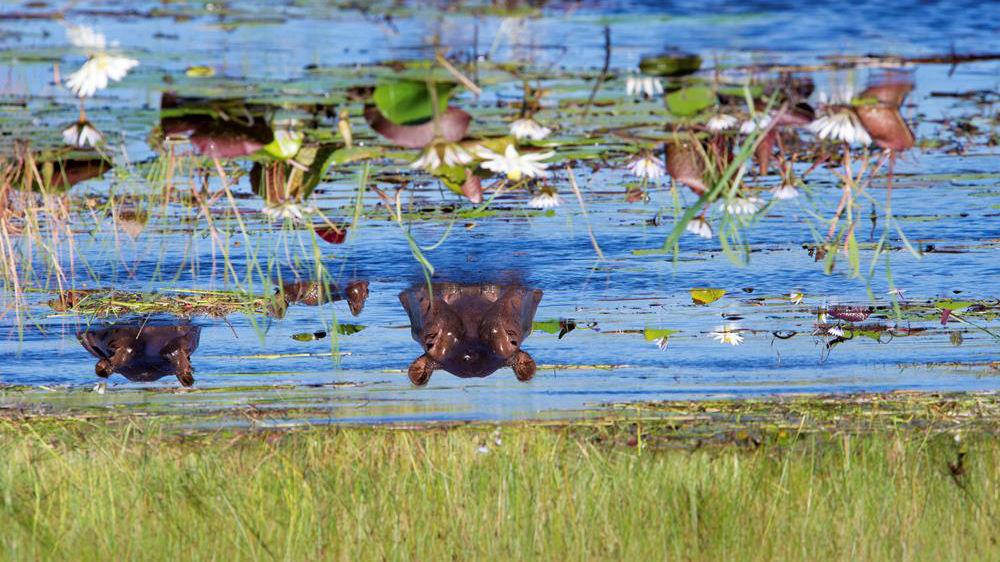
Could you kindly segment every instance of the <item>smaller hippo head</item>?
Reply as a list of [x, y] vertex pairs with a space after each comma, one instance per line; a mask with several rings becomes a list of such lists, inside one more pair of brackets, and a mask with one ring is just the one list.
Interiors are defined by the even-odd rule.
[[193, 369], [189, 358], [198, 347], [200, 331], [199, 327], [186, 324], [169, 325], [119, 324], [105, 328], [85, 330], [77, 334], [79, 340], [86, 350], [98, 359], [95, 366], [95, 373], [102, 378], [110, 377], [112, 373], [118, 373], [133, 381], [144, 382], [154, 381], [165, 376], [174, 375], [183, 386], [190, 386], [194, 384]]
[[345, 291], [345, 297], [347, 301], [351, 312], [353, 316], [358, 316], [362, 311], [369, 294], [369, 281], [354, 281], [347, 284]]

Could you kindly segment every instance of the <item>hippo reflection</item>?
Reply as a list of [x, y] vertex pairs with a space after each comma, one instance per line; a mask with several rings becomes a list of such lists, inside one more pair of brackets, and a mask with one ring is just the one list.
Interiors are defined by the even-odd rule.
[[521, 343], [531, 332], [533, 318], [543, 293], [517, 285], [497, 285], [493, 284], [465, 285], [440, 283], [432, 285], [430, 292], [426, 285], [416, 286], [401, 293], [399, 297], [410, 318], [412, 338], [423, 346], [425, 352], [410, 365], [408, 373], [411, 381], [417, 385], [426, 385], [435, 369], [441, 368], [459, 377], [485, 377], [505, 366], [511, 366], [519, 381], [529, 381], [534, 375], [537, 367], [528, 353], [520, 349]]
[[199, 346], [200, 327], [187, 324], [165, 325], [139, 325], [116, 325], [99, 329], [79, 331], [77, 336], [83, 347], [98, 359], [94, 370], [99, 377], [106, 378], [116, 372], [135, 382], [151, 382], [166, 376], [175, 376], [184, 387], [193, 386], [194, 380], [190, 357]]
[[307, 306], [317, 306], [328, 303], [346, 300], [353, 316], [357, 316], [362, 312], [369, 294], [369, 282], [364, 280], [356, 280], [348, 283], [342, 288], [334, 284], [328, 284], [310, 281], [285, 282], [279, 293], [279, 308], [282, 309], [289, 304], [301, 304]]

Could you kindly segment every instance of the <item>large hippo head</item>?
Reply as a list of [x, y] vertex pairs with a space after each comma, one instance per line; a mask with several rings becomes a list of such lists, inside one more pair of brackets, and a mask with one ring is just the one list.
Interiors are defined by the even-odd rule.
[[543, 292], [518, 286], [442, 284], [416, 286], [400, 294], [400, 300], [410, 317], [412, 338], [423, 346], [425, 352], [409, 366], [409, 379], [417, 386], [426, 384], [434, 370], [440, 368], [460, 377], [485, 377], [505, 366], [511, 366], [519, 380], [526, 381], [532, 378], [536, 370], [535, 363], [529, 354], [520, 349], [521, 343], [530, 333], [534, 315]]
[[200, 327], [188, 324], [158, 325], [127, 324], [80, 331], [77, 336], [84, 348], [98, 359], [94, 369], [97, 375], [105, 379], [113, 373], [119, 373], [134, 382], [151, 382], [166, 376], [175, 376], [184, 387], [193, 386], [194, 380], [190, 357], [198, 347], [200, 335]]

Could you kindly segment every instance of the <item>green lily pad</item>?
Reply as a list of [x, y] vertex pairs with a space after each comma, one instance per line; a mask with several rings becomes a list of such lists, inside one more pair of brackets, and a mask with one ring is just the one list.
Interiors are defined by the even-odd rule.
[[640, 62], [639, 67], [642, 73], [667, 77], [676, 77], [688, 75], [693, 73], [700, 69], [702, 62], [701, 57], [695, 54], [679, 53], [673, 53], [661, 55], [643, 57]]
[[692, 288], [690, 290], [691, 298], [695, 304], [706, 305], [717, 301], [725, 295], [725, 290], [716, 288]]
[[376, 106], [385, 117], [394, 123], [402, 125], [418, 124], [429, 120], [433, 117], [435, 110], [433, 105], [430, 87], [436, 88], [437, 97], [437, 110], [440, 114], [447, 109], [448, 101], [456, 86], [454, 83], [436, 82], [429, 84], [423, 81], [413, 80], [385, 80], [378, 83], [374, 91], [373, 98]]
[[669, 339], [670, 336], [680, 332], [678, 330], [663, 328], [654, 328], [646, 327], [644, 330], [644, 337], [646, 341], [656, 341], [665, 338]]
[[698, 85], [686, 87], [671, 93], [666, 96], [666, 104], [669, 111], [673, 114], [679, 116], [692, 116], [697, 114], [707, 108], [714, 106], [717, 102], [717, 97], [714, 91], [710, 87]]
[[355, 334], [365, 329], [366, 326], [358, 324], [353, 324], [339, 323], [337, 326], [337, 333], [341, 335], [350, 335]]

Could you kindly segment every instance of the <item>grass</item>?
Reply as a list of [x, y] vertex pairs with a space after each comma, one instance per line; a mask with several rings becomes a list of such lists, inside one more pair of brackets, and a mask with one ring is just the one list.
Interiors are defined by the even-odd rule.
[[279, 431], [180, 431], [164, 418], [120, 414], [9, 416], [0, 420], [0, 516], [6, 523], [0, 535], [0, 551], [6, 559], [170, 559], [395, 560], [399, 559], [686, 560], [996, 560], [1000, 485], [1000, 440], [996, 439], [999, 399], [979, 397], [769, 402], [670, 403], [626, 407], [601, 419], [571, 423], [400, 427], [337, 427]]

